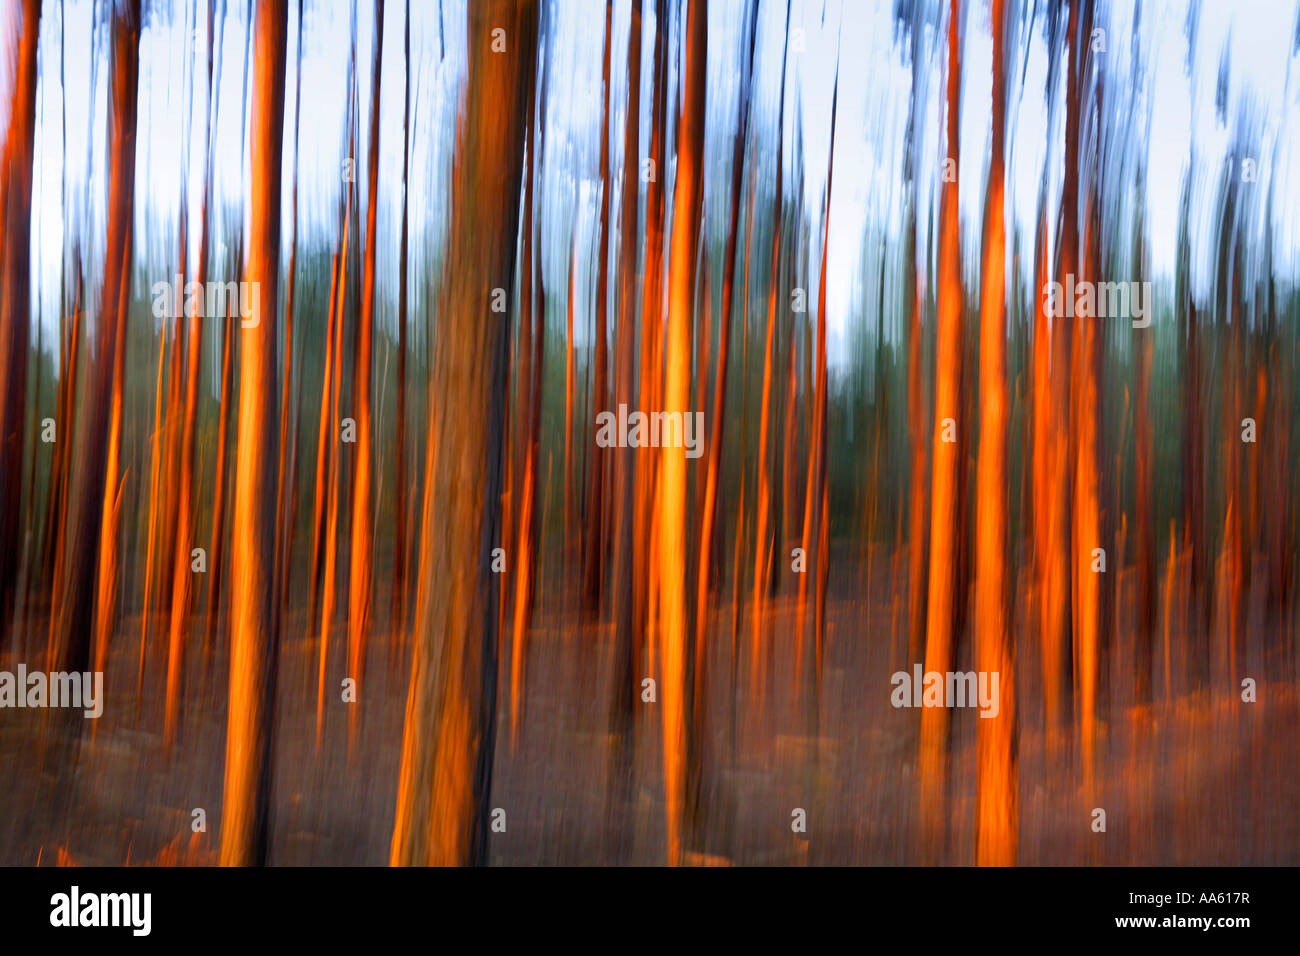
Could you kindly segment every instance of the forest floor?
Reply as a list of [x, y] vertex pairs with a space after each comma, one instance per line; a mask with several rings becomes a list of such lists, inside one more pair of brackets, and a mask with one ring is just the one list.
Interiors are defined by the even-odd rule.
[[[795, 604], [779, 598], [765, 611], [766, 657], [751, 684], [752, 623], [747, 606], [739, 616], [734, 691], [730, 587], [713, 608], [703, 769], [688, 862], [725, 865], [910, 864], [918, 857], [916, 755], [920, 710], [892, 707], [890, 674], [904, 667], [906, 603], [890, 558], [845, 558], [832, 576], [820, 701], [814, 709], [810, 646], [802, 679], [793, 648]], [[1300, 864], [1300, 705], [1295, 668], [1276, 629], [1263, 626], [1262, 597], [1253, 595], [1242, 675], [1257, 680], [1256, 703], [1243, 702], [1238, 680], [1216, 670], [1207, 690], [1183, 688], [1181, 655], [1171, 650], [1171, 686], [1164, 684], [1163, 618], [1157, 623], [1153, 704], [1131, 706], [1131, 623], [1120, 613], [1110, 654], [1094, 784], [1085, 788], [1077, 749], [1068, 738], [1044, 745], [1038, 660], [1028, 627], [1032, 595], [1022, 589], [1017, 600], [1021, 864]], [[170, 750], [161, 735], [165, 662], [150, 643], [142, 695], [137, 695], [139, 617], [124, 620], [105, 677], [106, 706], [98, 721], [51, 710], [0, 710], [0, 865], [212, 864], [219, 841], [225, 738], [225, 656], [191, 653], [181, 733]], [[659, 704], [636, 701], [633, 773], [613, 780], [617, 739], [610, 733], [612, 633], [610, 625], [576, 627], [556, 606], [542, 606], [535, 625], [527, 678], [527, 706], [517, 741], [510, 742], [508, 683], [502, 682], [491, 807], [504, 809], [506, 830], [490, 835], [492, 864], [661, 864], [665, 857]], [[394, 813], [406, 694], [404, 654], [385, 634], [374, 634], [359, 703], [343, 703], [343, 629], [333, 628], [323, 737], [316, 741], [318, 642], [305, 636], [304, 611], [286, 620], [276, 721], [271, 864], [386, 865]], [[952, 712], [946, 863], [973, 863], [975, 709]], [[1186, 603], [1174, 594], [1171, 643], [1178, 648]], [[360, 708], [359, 744], [348, 754], [348, 708]], [[959, 643], [958, 670], [971, 669], [969, 639]], [[0, 654], [0, 670], [14, 670], [23, 656]], [[806, 833], [791, 832], [794, 810], [804, 810]], [[1106, 832], [1093, 831], [1096, 807], [1106, 811]], [[207, 831], [194, 832], [195, 810], [203, 809]], [[657, 679], [655, 660], [641, 668]]]

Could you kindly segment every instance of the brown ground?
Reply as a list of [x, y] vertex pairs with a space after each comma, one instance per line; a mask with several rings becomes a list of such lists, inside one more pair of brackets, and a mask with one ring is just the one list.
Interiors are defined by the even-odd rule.
[[[1258, 703], [1246, 704], [1220, 667], [1209, 691], [1184, 692], [1177, 650], [1172, 652], [1173, 694], [1167, 694], [1163, 674], [1163, 618], [1157, 623], [1155, 703], [1142, 711], [1130, 706], [1130, 640], [1125, 619], [1110, 658], [1108, 718], [1102, 728], [1096, 791], [1084, 794], [1068, 743], [1050, 769], [1045, 765], [1036, 654], [1024, 623], [1031, 596], [1021, 589], [1018, 600], [1022, 864], [1300, 864], [1300, 697], [1279, 626], [1264, 627], [1261, 594], [1253, 595], [1245, 674], [1258, 682]], [[731, 693], [730, 606], [715, 609], [707, 763], [692, 862], [756, 864], [905, 864], [915, 862], [915, 758], [919, 711], [891, 707], [891, 640], [905, 614], [887, 557], [870, 561], [872, 603], [849, 596], [864, 592], [867, 562], [844, 560], [832, 581], [828, 644], [817, 732], [813, 731], [807, 691], [796, 695], [792, 607], [785, 601], [771, 612], [770, 691], [760, 697], [749, 690], [749, 612], [740, 617], [739, 689]], [[218, 653], [206, 681], [201, 652], [192, 654], [183, 736], [169, 756], [161, 738], [164, 662], [151, 652], [141, 707], [136, 706], [139, 619], [126, 621], [105, 679], [107, 706], [98, 723], [52, 711], [0, 710], [0, 864], [214, 863], [219, 830], [225, 729], [223, 659]], [[659, 864], [665, 855], [657, 705], [639, 703], [635, 769], [630, 787], [610, 787], [610, 628], [561, 629], [556, 607], [542, 607], [534, 637], [526, 722], [514, 752], [502, 719], [491, 805], [506, 810], [507, 832], [491, 835], [493, 864]], [[373, 639], [364, 699], [357, 706], [341, 703], [342, 647], [332, 647], [325, 741], [315, 748], [316, 644], [305, 639], [301, 611], [287, 622], [279, 700], [272, 864], [385, 864], [388, 858], [405, 700], [405, 673], [384, 634]], [[975, 711], [955, 711], [950, 803], [949, 862], [973, 862]], [[362, 745], [348, 759], [346, 708], [363, 707]], [[39, 656], [0, 655], [0, 669], [37, 668]], [[208, 832], [191, 834], [191, 810], [206, 809]], [[1093, 807], [1107, 810], [1107, 833], [1091, 832]], [[792, 809], [806, 810], [807, 834], [791, 833]], [[1174, 597], [1174, 648], [1186, 602]], [[962, 644], [960, 669], [970, 668], [968, 643]]]

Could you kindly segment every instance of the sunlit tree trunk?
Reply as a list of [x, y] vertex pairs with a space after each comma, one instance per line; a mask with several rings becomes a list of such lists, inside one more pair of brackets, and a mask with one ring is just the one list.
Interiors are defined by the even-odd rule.
[[[353, 400], [356, 434], [353, 483], [348, 624], [348, 675], [354, 680], [359, 702], [364, 699], [363, 682], [371, 606], [373, 533], [371, 460], [373, 443], [371, 404], [371, 376], [374, 316], [376, 223], [378, 200], [379, 127], [384, 1], [375, 0], [375, 15], [368, 152], [368, 193], [365, 249], [359, 326], [357, 330]], [[349, 753], [355, 747], [360, 730], [360, 707], [349, 707]]]
[[[221, 611], [226, 514], [229, 502], [227, 457], [229, 446], [230, 414], [229, 410], [233, 400], [233, 342], [238, 330], [233, 319], [233, 305], [228, 302], [222, 335], [221, 379], [211, 527], [209, 535], [209, 582], [204, 641], [205, 673], [211, 663]], [[232, 261], [242, 262], [242, 249], [237, 249]]]
[[[528, 127], [521, 232], [521, 267], [519, 303], [517, 410], [514, 420], [516, 441], [507, 441], [507, 466], [517, 451], [520, 460], [518, 482], [507, 496], [507, 504], [513, 501], [517, 524], [511, 524], [511, 509], [503, 507], [503, 538], [513, 544], [514, 577], [513, 614], [508, 630], [504, 624], [509, 586], [501, 588], [502, 626], [501, 642], [509, 635], [513, 640], [510, 656], [509, 694], [510, 706], [510, 743], [515, 745], [522, 716], [524, 673], [528, 644], [527, 633], [535, 571], [532, 534], [536, 510], [536, 440], [534, 436], [535, 400], [539, 395], [541, 367], [534, 340], [540, 346], [543, 329], [533, 327], [544, 318], [544, 301], [534, 301], [534, 278], [540, 279], [537, 217], [542, 201], [535, 196], [540, 186], [540, 125], [534, 99], [530, 96], [526, 111]], [[507, 467], [507, 484], [512, 479]]]
[[336, 248], [331, 260], [331, 286], [328, 311], [326, 317], [324, 366], [321, 381], [312, 520], [312, 547], [310, 559], [308, 627], [315, 629], [317, 605], [320, 595], [326, 515], [327, 484], [337, 458], [338, 423], [333, 420], [337, 410], [333, 406], [335, 370], [341, 360], [339, 356], [338, 303], [344, 292], [343, 270], [347, 236], [350, 224], [350, 189], [341, 191], [338, 217], [339, 229]]
[[[1095, 565], [1097, 549], [1107, 549], [1102, 527], [1101, 478], [1100, 377], [1102, 373], [1102, 347], [1096, 319], [1076, 316], [1070, 382], [1074, 450], [1073, 473], [1074, 503], [1073, 515], [1074, 625], [1080, 752], [1085, 788], [1092, 783], [1094, 773], [1104, 618], [1102, 606], [1104, 577]], [[1100, 163], [1094, 163], [1084, 202], [1084, 222], [1079, 273], [1080, 281], [1096, 282], [1099, 276], [1097, 201]], [[1072, 53], [1070, 69], [1081, 86], [1087, 78], [1087, 59], [1080, 56], [1077, 67]], [[1083, 0], [1081, 38], [1091, 35], [1092, 10], [1088, 0]], [[1081, 169], [1096, 152], [1067, 154], [1066, 161]], [[1118, 566], [1119, 556], [1108, 556]], [[1082, 42], [1074, 50], [1082, 53]]]
[[[682, 857], [688, 688], [686, 684], [688, 639], [685, 569], [682, 559], [686, 547], [687, 495], [687, 461], [682, 448], [663, 447], [660, 456], [658, 543], [662, 664], [661, 708], [668, 863], [677, 866]], [[706, 0], [688, 0], [682, 76], [682, 95], [671, 239], [664, 409], [686, 413], [690, 405], [691, 345], [697, 238], [701, 197], [707, 21]]]
[[[353, 224], [359, 217], [357, 193], [353, 187], [354, 177], [349, 177], [349, 186], [342, 194], [340, 247], [334, 269], [334, 294], [332, 302], [333, 356], [330, 378], [321, 385], [329, 390], [329, 399], [322, 404], [322, 411], [328, 407], [329, 415], [322, 418], [322, 445], [327, 456], [328, 468], [325, 485], [323, 523], [318, 527], [321, 568], [320, 600], [321, 606], [319, 648], [316, 745], [319, 751], [323, 732], [325, 689], [328, 656], [337, 600], [337, 575], [340, 510], [338, 501], [343, 482], [342, 427], [341, 410], [344, 348], [343, 335], [349, 276], [348, 263]], [[356, 43], [357, 29], [354, 15], [352, 23], [351, 59], [347, 130], [349, 170], [355, 168], [358, 107], [357, 98]]]
[[[174, 742], [179, 720], [184, 683], [188, 621], [195, 578], [192, 563], [192, 550], [196, 545], [197, 511], [194, 475], [195, 419], [197, 413], [204, 303], [188, 303], [188, 346], [186, 360], [185, 402], [182, 423], [181, 465], [177, 518], [180, 529], [173, 558], [173, 583], [170, 613], [164, 737], [169, 746]], [[210, 3], [208, 9], [206, 72], [207, 80], [206, 101], [209, 105], [205, 117], [204, 178], [201, 204], [200, 247], [194, 280], [202, 290], [206, 276], [209, 243], [208, 208], [211, 178], [210, 152], [213, 86], [213, 9]]]
[[[126, 313], [129, 306], [129, 255], [124, 259], [122, 272], [112, 280], [118, 284], [115, 342], [113, 355], [107, 453], [103, 486], [98, 549], [98, 573], [96, 588], [93, 659], [96, 670], [103, 672], [107, 662], [108, 644], [116, 623], [119, 576], [118, 568], [121, 495], [125, 476], [120, 477], [124, 403], [126, 330]], [[129, 225], [126, 246], [130, 248], [131, 238]]]
[[[1056, 756], [1071, 715], [1071, 602], [1068, 440], [1071, 341], [1068, 319], [1063, 315], [1048, 316], [1046, 287], [1049, 274], [1045, 229], [1037, 274], [1038, 327], [1034, 348], [1034, 379], [1035, 401], [1034, 435], [1036, 540], [1037, 586], [1046, 724], [1049, 756]], [[1071, 4], [1068, 21], [1068, 56], [1065, 131], [1065, 157], [1060, 205], [1057, 277], [1061, 282], [1076, 269], [1078, 244], [1077, 188], [1079, 123], [1077, 4]]]
[[985, 208], [983, 282], [981, 301], [979, 361], [980, 428], [976, 498], [976, 592], [975, 651], [979, 674], [999, 674], [997, 715], [982, 714], [977, 726], [978, 776], [976, 838], [976, 857], [979, 864], [1010, 865], [1016, 861], [1018, 813], [1014, 643], [1007, 613], [1007, 404], [1005, 310], [1004, 144], [1006, 123], [1006, 11], [1003, 0], [993, 0], [991, 7], [992, 37], [992, 149]]
[[247, 280], [254, 290], [254, 316], [246, 317], [240, 335], [240, 376], [231, 568], [230, 682], [221, 830], [220, 864], [229, 866], [265, 863], [268, 847], [275, 694], [279, 644], [273, 600], [275, 524], [275, 486], [265, 479], [276, 459], [277, 344], [276, 326], [280, 225], [282, 143], [287, 34], [286, 0], [258, 0], [250, 145], [251, 207]]
[[[231, 412], [234, 401], [233, 355], [235, 330], [232, 326], [232, 306], [227, 302], [227, 314], [223, 329], [222, 379], [218, 429], [218, 439], [211, 536], [211, 556], [212, 575], [209, 582], [208, 609], [204, 642], [206, 662], [205, 673], [211, 662], [211, 654], [219, 629], [223, 575], [223, 559], [225, 548], [225, 526], [230, 497], [227, 459], [229, 452], [229, 440]], [[245, 44], [242, 68], [243, 88], [240, 104], [240, 118], [248, 114], [247, 88], [252, 39], [250, 30], [249, 42]], [[243, 260], [243, 236], [237, 234], [235, 250], [231, 260], [236, 273]], [[247, 0], [246, 22], [253, 23], [253, 0]], [[241, 121], [241, 157], [246, 145]]]
[[[939, 227], [936, 380], [932, 444], [933, 478], [925, 671], [943, 674], [953, 670], [957, 589], [958, 501], [959, 441], [952, 440], [963, 428], [961, 402], [962, 389], [963, 295], [961, 287], [957, 177], [943, 177]], [[943, 808], [946, 798], [949, 726], [948, 711], [942, 707], [929, 707], [922, 710], [920, 752], [922, 830], [928, 856], [941, 859], [946, 841]], [[960, 39], [959, 34], [960, 10], [956, 0], [949, 6], [946, 115], [947, 157], [957, 169], [959, 164]]]
[[780, 293], [780, 274], [782, 263], [782, 235], [785, 218], [783, 210], [785, 102], [785, 78], [789, 47], [788, 38], [791, 3], [787, 0], [785, 39], [783, 45], [780, 104], [778, 111], [776, 169], [773, 215], [773, 237], [763, 357], [758, 458], [757, 465], [758, 505], [756, 516], [754, 574], [751, 608], [752, 628], [751, 653], [757, 657], [765, 624], [765, 605], [771, 579], [770, 567], [774, 548], [772, 537], [774, 533], [779, 537], [780, 529], [769, 532], [769, 518], [772, 508], [772, 494], [769, 478], [769, 452], [774, 353], [774, 333], [778, 321], [777, 302]]
[[[641, 370], [638, 385], [638, 407], [643, 410], [658, 409], [662, 380], [662, 359], [660, 346], [663, 332], [663, 236], [665, 196], [662, 179], [665, 173], [668, 23], [666, 0], [655, 0], [654, 10], [656, 29], [652, 76], [653, 86], [645, 204], [644, 245], [641, 297]], [[656, 479], [658, 455], [642, 454], [637, 456], [635, 497], [637, 504], [635, 517], [636, 545], [633, 562], [634, 607], [632, 628], [635, 654], [642, 652], [652, 626], [650, 605], [658, 562], [653, 533], [653, 523], [657, 505]]]
[[329, 395], [323, 400], [322, 409], [329, 409], [329, 418], [323, 436], [327, 469], [322, 491], [324, 514], [321, 543], [322, 553], [321, 614], [318, 657], [316, 746], [319, 751], [323, 734], [327, 668], [336, 597], [338, 499], [341, 480], [341, 456], [338, 443], [340, 439], [335, 422], [340, 406], [342, 375], [342, 334], [346, 287], [346, 260], [348, 248], [347, 224], [352, 220], [350, 199], [341, 250], [337, 260], [337, 296], [329, 319], [333, 356], [328, 377], [322, 385]]
[[[450, 298], [476, 320], [437, 324], [430, 394], [430, 450], [422, 521], [426, 555], [420, 563], [413, 656], [402, 749], [402, 761], [390, 860], [395, 865], [485, 863], [495, 729], [497, 576], [491, 571], [491, 552], [499, 539], [504, 397], [500, 391], [509, 349], [508, 329], [489, 309], [493, 289], [513, 286], [526, 110], [534, 78], [538, 16], [536, 4], [525, 0], [488, 0], [470, 6], [468, 22], [468, 77], [454, 173], [449, 266]], [[503, 29], [508, 53], [493, 53], [493, 29]]]

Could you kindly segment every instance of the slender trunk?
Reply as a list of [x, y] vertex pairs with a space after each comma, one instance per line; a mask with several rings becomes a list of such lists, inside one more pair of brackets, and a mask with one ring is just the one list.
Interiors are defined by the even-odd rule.
[[232, 556], [230, 681], [220, 859], [222, 866], [264, 864], [267, 856], [274, 739], [274, 713], [279, 646], [272, 594], [266, 583], [273, 579], [276, 518], [274, 489], [264, 478], [276, 459], [277, 344], [275, 323], [280, 239], [281, 169], [287, 27], [286, 0], [258, 0], [250, 150], [251, 188], [250, 244], [247, 279], [255, 290], [255, 315], [245, 318], [240, 335], [240, 383]]
[[[189, 310], [188, 345], [185, 391], [177, 521], [180, 525], [173, 561], [173, 582], [169, 637], [164, 736], [168, 747], [174, 742], [179, 718], [185, 671], [185, 651], [194, 572], [191, 555], [195, 538], [197, 494], [194, 489], [194, 446], [203, 325], [203, 304], [191, 302]], [[209, 239], [208, 226], [208, 205], [211, 176], [210, 152], [213, 85], [213, 9], [210, 3], [208, 8], [207, 91], [208, 112], [205, 121], [205, 170], [201, 209], [200, 244], [195, 283], [203, 290], [206, 276]]]
[[[954, 628], [958, 583], [957, 568], [959, 499], [960, 441], [955, 439], [963, 428], [961, 402], [962, 390], [963, 294], [961, 285], [957, 182], [955, 177], [946, 177], [942, 189], [939, 228], [936, 377], [932, 447], [933, 472], [925, 672], [947, 673], [954, 668], [956, 634]], [[924, 708], [921, 719], [920, 756], [922, 826], [928, 856], [941, 860], [946, 842], [943, 807], [946, 800], [949, 727], [948, 711], [944, 708]], [[946, 113], [947, 157], [959, 169], [959, 127], [960, 73], [959, 4], [952, 0], [949, 9]]]
[[[1105, 548], [1101, 494], [1100, 378], [1102, 371], [1102, 348], [1096, 320], [1076, 317], [1070, 378], [1072, 415], [1071, 432], [1074, 438], [1073, 484], [1075, 496], [1073, 514], [1074, 622], [1080, 753], [1085, 787], [1091, 786], [1094, 774], [1104, 617], [1102, 607], [1102, 578], [1095, 564], [1095, 549]], [[1080, 281], [1095, 282], [1099, 275], [1097, 206], [1099, 162], [1093, 163], [1093, 175], [1085, 194], [1083, 235], [1080, 250]], [[1090, 37], [1092, 18], [1091, 4], [1083, 3], [1081, 37]], [[1076, 69], [1073, 56], [1070, 64], [1080, 86], [1086, 81], [1086, 58], [1081, 58]], [[1065, 161], [1081, 168], [1087, 160], [1081, 151], [1067, 156]]]
[[[338, 540], [340, 515], [339, 498], [343, 485], [342, 420], [338, 418], [341, 407], [343, 372], [343, 333], [348, 287], [348, 257], [352, 240], [353, 223], [359, 218], [357, 191], [350, 185], [355, 179], [349, 178], [349, 188], [344, 192], [343, 221], [341, 245], [336, 266], [336, 294], [333, 305], [334, 354], [331, 373], [329, 407], [331, 413], [324, 426], [332, 434], [325, 442], [329, 457], [323, 532], [321, 542], [322, 570], [317, 713], [317, 748], [319, 752], [323, 730], [326, 667], [338, 596], [337, 589]], [[348, 125], [349, 166], [354, 169], [358, 130], [357, 73], [355, 65], [356, 25], [354, 16], [352, 27], [352, 47]]]
[[[4, 149], [3, 225], [5, 234], [0, 239], [0, 359], [0, 648], [7, 644], [18, 556], [21, 552], [21, 486], [25, 436], [25, 413], [30, 326], [30, 235], [32, 179], [41, 1], [23, 0], [16, 24], [19, 37], [9, 115], [9, 127]], [[118, 295], [109, 278], [116, 273], [105, 272], [110, 297]]]
[[576, 290], [576, 267], [578, 238], [575, 226], [572, 252], [570, 257], [567, 302], [565, 360], [564, 497], [564, 509], [562, 535], [565, 578], [567, 583], [569, 563], [572, 557], [571, 529], [576, 512], [576, 503], [574, 499], [574, 479], [575, 463], [573, 455], [573, 433], [575, 390], [575, 365], [573, 321]]
[[[646, 185], [644, 240], [645, 249], [641, 293], [641, 371], [638, 386], [638, 407], [644, 410], [659, 408], [659, 395], [662, 382], [661, 345], [663, 333], [663, 234], [665, 193], [660, 175], [664, 167], [668, 30], [666, 2], [655, 0], [656, 37], [653, 58], [653, 90], [648, 158], [651, 175]], [[637, 459], [635, 495], [636, 505], [635, 517], [636, 547], [633, 558], [633, 585], [635, 589], [632, 626], [634, 669], [638, 666], [636, 658], [641, 657], [641, 673], [645, 673], [644, 649], [648, 633], [653, 633], [651, 606], [657, 563], [653, 527], [656, 504], [656, 455], [639, 455]]]
[[293, 509], [287, 506], [287, 500], [295, 493], [297, 428], [295, 417], [292, 441], [290, 437], [290, 390], [293, 374], [294, 309], [298, 228], [298, 182], [302, 62], [303, 2], [298, 0], [297, 20], [298, 26], [295, 78], [294, 159], [291, 201], [291, 230], [290, 253], [286, 278], [284, 317], [284, 366], [280, 399], [279, 438], [276, 504], [277, 526], [275, 594], [275, 613], [282, 614], [290, 570], [292, 551], [288, 546], [291, 533]]
[[[614, 680], [611, 698], [611, 728], [617, 740], [613, 757], [618, 794], [624, 796], [632, 765], [633, 719], [636, 696], [634, 635], [633, 559], [635, 526], [635, 449], [621, 448], [614, 453], [615, 488], [613, 506], [619, 510], [614, 527], [614, 582], [611, 590], [615, 617]], [[615, 388], [619, 405], [635, 406], [634, 378], [637, 339], [636, 272], [638, 230], [640, 91], [642, 16], [642, 0], [633, 0], [629, 39], [627, 76], [628, 88], [625, 116], [623, 181], [621, 186], [618, 330]]]
[[[121, 493], [125, 475], [119, 478], [122, 444], [126, 333], [126, 313], [129, 300], [129, 257], [124, 260], [122, 270], [115, 280], [118, 286], [117, 296], [115, 343], [113, 356], [107, 454], [103, 486], [98, 551], [98, 578], [96, 584], [95, 622], [93, 659], [96, 670], [101, 672], [106, 668], [108, 644], [116, 622], [118, 590], [118, 566]], [[128, 224], [127, 248], [130, 249], [130, 228]]]
[[907, 401], [911, 450], [908, 547], [908, 629], [907, 662], [919, 662], [923, 659], [926, 627], [926, 596], [928, 589], [928, 558], [929, 424], [924, 362], [924, 323], [925, 297], [923, 292], [917, 238], [917, 206], [920, 200], [917, 178], [919, 140], [917, 116], [923, 109], [921, 46], [922, 24], [914, 17], [911, 27], [912, 88], [909, 103], [907, 147], [907, 188], [909, 200], [905, 246], [907, 253], [905, 279], [910, 296], [910, 313], [907, 323]]
[[408, 181], [410, 150], [410, 0], [406, 0], [404, 27], [404, 62], [405, 72], [404, 93], [401, 232], [399, 262], [398, 358], [394, 453], [396, 474], [394, 483], [395, 505], [393, 570], [391, 575], [390, 628], [393, 643], [400, 643], [407, 621], [406, 590], [405, 586], [407, 541], [406, 532], [406, 424], [408, 301], [408, 246], [409, 242]]
[[[686, 750], [688, 705], [687, 654], [689, 644], [685, 571], [682, 560], [685, 550], [687, 465], [683, 449], [664, 447], [660, 456], [658, 543], [662, 662], [661, 706], [668, 864], [681, 863], [685, 789], [684, 758]], [[707, 9], [706, 0], [689, 0], [686, 23], [677, 167], [674, 196], [669, 275], [668, 319], [664, 408], [686, 412], [690, 402], [691, 344], [694, 279], [702, 175]]]
[[828, 398], [827, 339], [828, 335], [827, 300], [827, 263], [829, 251], [829, 229], [833, 176], [833, 165], [838, 93], [838, 65], [831, 114], [831, 132], [828, 159], [825, 214], [818, 300], [817, 369], [815, 446], [816, 466], [814, 475], [816, 490], [819, 500], [817, 506], [818, 522], [816, 554], [817, 581], [816, 585], [814, 627], [814, 663], [815, 693], [812, 705], [815, 731], [819, 704], [826, 629], [825, 616], [829, 569]]
[[[789, 45], [787, 40], [783, 45], [780, 104], [778, 113], [775, 191], [773, 209], [773, 232], [768, 304], [763, 355], [763, 376], [761, 388], [759, 446], [757, 463], [758, 505], [756, 517], [753, 591], [751, 605], [752, 636], [751, 653], [756, 656], [761, 642], [773, 549], [768, 523], [773, 502], [769, 478], [769, 453], [775, 329], [778, 320], [777, 301], [780, 294], [780, 275], [784, 213], [783, 209], [785, 101], [785, 79]], [[788, 37], [791, 3], [787, 0], [786, 25], [783, 37]]]
[[[609, 211], [613, 186], [609, 145], [612, 1], [606, 0], [603, 70], [603, 103], [600, 133], [600, 162], [602, 181], [595, 312], [595, 336], [593, 358], [593, 391], [588, 413], [593, 416], [607, 409], [608, 397], [607, 368], [608, 363], [607, 318], [608, 263], [610, 248]], [[590, 613], [599, 614], [604, 586], [605, 541], [604, 513], [605, 501], [604, 481], [607, 459], [604, 448], [593, 446], [592, 452], [585, 523], [587, 537], [584, 561], [583, 608]]]
[[[384, 1], [375, 0], [375, 26], [372, 67], [372, 100], [369, 119], [367, 220], [360, 319], [357, 334], [353, 403], [355, 409], [356, 435], [353, 482], [348, 625], [348, 674], [355, 682], [358, 703], [363, 699], [365, 660], [371, 607], [373, 531], [371, 462], [373, 441], [372, 428], [371, 393], [375, 284], [375, 258], [378, 193], [379, 124]], [[354, 750], [360, 731], [360, 709], [355, 705], [349, 708], [349, 754]]]
[[[221, 610], [226, 513], [228, 504], [227, 457], [229, 445], [230, 413], [233, 385], [233, 342], [236, 332], [233, 326], [233, 305], [228, 302], [223, 332], [220, 397], [211, 528], [209, 536], [209, 560], [210, 574], [204, 638], [205, 672], [210, 665], [215, 644]], [[242, 261], [242, 251], [237, 249], [233, 261], [237, 263]]]
[[[1041, 651], [1044, 675], [1045, 718], [1049, 757], [1056, 759], [1072, 714], [1071, 609], [1072, 605], [1069, 441], [1071, 334], [1069, 318], [1063, 315], [1048, 316], [1046, 292], [1047, 253], [1040, 248], [1039, 333], [1036, 337], [1034, 385], [1039, 403], [1035, 424], [1035, 459], [1040, 469], [1035, 495], [1039, 517], [1036, 551], [1038, 582]], [[1079, 81], [1078, 4], [1071, 4], [1068, 20], [1068, 51], [1064, 165], [1059, 222], [1059, 253], [1055, 271], [1060, 282], [1075, 271], [1078, 258], [1078, 199]]]
[[538, 553], [541, 515], [539, 504], [539, 457], [546, 312], [544, 277], [537, 241], [543, 234], [540, 222], [541, 202], [535, 202], [530, 194], [542, 186], [545, 151], [546, 93], [549, 84], [549, 56], [537, 84], [540, 106], [531, 117], [533, 144], [529, 149], [530, 201], [525, 229], [528, 253], [525, 257], [525, 284], [531, 290], [523, 299], [532, 317], [531, 328], [521, 317], [521, 330], [525, 347], [531, 346], [532, 352], [528, 359], [528, 392], [523, 406], [527, 415], [521, 426], [524, 431], [524, 465], [516, 540], [516, 585], [514, 606], [511, 690], [512, 741], [517, 733], [518, 722], [524, 711], [526, 672], [536, 591], [536, 578], [540, 568]]
[[1007, 610], [1007, 401], [1005, 322], [1004, 142], [1006, 118], [1005, 40], [1007, 29], [1004, 0], [992, 0], [992, 152], [985, 209], [983, 281], [980, 321], [979, 365], [980, 429], [977, 472], [975, 653], [980, 674], [999, 674], [999, 710], [977, 723], [978, 786], [977, 790], [976, 859], [982, 865], [1013, 865], [1016, 859], [1018, 819], [1015, 690], [1015, 650]]
[[[1156, 608], [1155, 557], [1156, 544], [1153, 516], [1151, 458], [1154, 452], [1150, 415], [1150, 388], [1153, 354], [1152, 336], [1146, 330], [1136, 329], [1132, 331], [1135, 372], [1135, 437], [1134, 506], [1135, 524], [1136, 622], [1134, 640], [1134, 693], [1138, 705], [1150, 704], [1152, 693], [1153, 640]], [[1135, 260], [1140, 269], [1144, 257], [1140, 237], [1135, 244]], [[1139, 184], [1138, 194], [1145, 192]]]

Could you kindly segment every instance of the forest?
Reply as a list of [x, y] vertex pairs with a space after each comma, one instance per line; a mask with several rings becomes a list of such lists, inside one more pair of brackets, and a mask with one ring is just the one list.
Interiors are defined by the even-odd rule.
[[1300, 3], [1145, 0], [6, 0], [0, 24], [0, 716], [0, 865], [1199, 865], [1300, 863], [1300, 657], [1297, 614], [1300, 357]]

